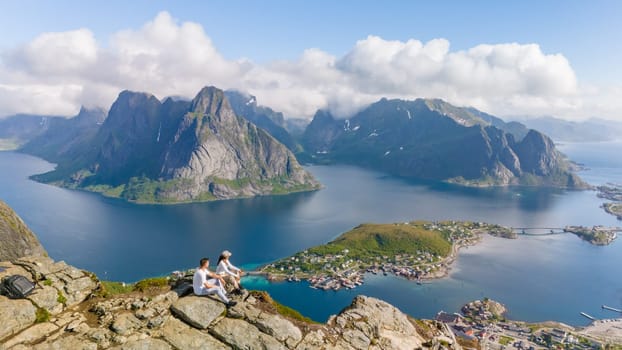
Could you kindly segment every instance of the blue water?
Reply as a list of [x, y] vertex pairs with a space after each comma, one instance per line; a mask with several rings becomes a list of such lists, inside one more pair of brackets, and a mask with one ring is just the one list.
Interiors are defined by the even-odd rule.
[[[95, 272], [103, 279], [130, 281], [193, 266], [202, 255], [214, 258], [224, 248], [234, 251], [233, 262], [240, 264], [255, 264], [268, 262], [313, 245], [324, 243], [361, 222], [390, 222], [417, 219], [450, 219], [484, 221], [513, 226], [562, 226], [571, 224], [594, 225], [622, 225], [599, 207], [601, 201], [591, 192], [514, 188], [470, 189], [444, 184], [414, 182], [348, 166], [316, 166], [308, 168], [326, 187], [321, 191], [292, 195], [173, 206], [136, 205], [94, 194], [57, 188], [28, 180], [29, 175], [50, 170], [53, 165], [34, 157], [12, 152], [0, 152], [0, 197], [15, 209], [38, 236], [52, 257]], [[489, 237], [480, 245], [462, 250], [450, 277], [421, 286], [398, 278], [369, 276], [365, 285], [352, 291], [326, 292], [309, 289], [305, 283], [269, 283], [260, 279], [245, 281], [249, 287], [268, 290], [276, 299], [299, 310], [304, 314], [321, 321], [348, 305], [355, 294], [366, 294], [387, 300], [415, 317], [432, 317], [438, 310], [457, 311], [462, 304], [472, 299], [487, 296], [500, 300], [509, 307], [511, 316], [531, 321], [554, 319], [573, 324], [586, 324], [578, 312], [585, 311], [598, 317], [613, 316], [600, 311], [600, 304], [622, 307], [622, 281], [618, 277], [622, 263], [622, 245], [619, 241], [608, 247], [594, 247], [570, 235], [544, 237], [523, 237], [517, 240], [506, 240]], [[591, 168], [581, 175], [591, 183], [622, 182], [622, 143], [603, 144], [566, 144], [559, 147], [573, 159]]]

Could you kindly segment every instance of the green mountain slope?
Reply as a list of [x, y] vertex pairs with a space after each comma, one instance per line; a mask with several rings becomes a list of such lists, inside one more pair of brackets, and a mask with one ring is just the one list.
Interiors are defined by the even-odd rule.
[[314, 163], [340, 163], [353, 164], [388, 172], [400, 176], [447, 181], [476, 186], [521, 184], [526, 185], [543, 185], [575, 188], [584, 186], [583, 182], [570, 171], [571, 165], [555, 147], [552, 141], [545, 135], [533, 130], [528, 130], [519, 124], [505, 124], [502, 120], [470, 108], [459, 108], [440, 100], [428, 100], [420, 99], [412, 101], [382, 99], [348, 119], [344, 120], [337, 119], [325, 111], [318, 111], [303, 135], [303, 145]]

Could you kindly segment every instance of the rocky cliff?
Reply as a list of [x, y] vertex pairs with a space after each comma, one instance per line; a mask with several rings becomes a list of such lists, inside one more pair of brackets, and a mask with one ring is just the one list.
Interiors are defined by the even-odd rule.
[[0, 272], [0, 276], [18, 273], [38, 281], [39, 287], [28, 299], [13, 300], [0, 296], [0, 349], [193, 349], [443, 349], [461, 349], [450, 328], [438, 322], [412, 319], [390, 304], [374, 298], [359, 296], [354, 299], [351, 305], [337, 315], [331, 317], [326, 324], [317, 324], [296, 316], [291, 312], [286, 312], [265, 293], [253, 292], [236, 297], [238, 304], [228, 309], [219, 301], [211, 297], [186, 296], [178, 290], [172, 290], [167, 286], [153, 287], [124, 294], [103, 296], [101, 284], [93, 275], [61, 262], [56, 262], [44, 257], [26, 257], [9, 262], [0, 262], [4, 270]]
[[32, 231], [26, 226], [22, 220], [7, 204], [0, 200], [0, 260], [7, 260], [16, 259], [28, 255], [45, 255], [47, 254]]
[[316, 189], [320, 186], [298, 163], [293, 154], [267, 132], [235, 114], [223, 92], [215, 87], [206, 87], [200, 91], [192, 101], [175, 101], [169, 98], [162, 103], [153, 95], [126, 91], [121, 93], [110, 109], [106, 120], [88, 145], [82, 145], [73, 160], [61, 160], [55, 171], [34, 177], [39, 180], [73, 188], [82, 188], [141, 202], [179, 202], [201, 200], [224, 199], [269, 194], [277, 194]]
[[283, 114], [275, 111], [268, 107], [262, 106], [257, 104], [257, 100], [255, 96], [247, 94], [234, 90], [224, 91], [232, 107], [236, 114], [252, 122], [252, 123], [265, 130], [276, 139], [294, 152], [300, 151], [300, 146], [287, 129], [286, 121]]
[[575, 188], [586, 185], [570, 171], [570, 164], [547, 136], [534, 130], [529, 130], [517, 123], [505, 123], [500, 119], [471, 108], [455, 107], [441, 100], [420, 99], [412, 101], [382, 99], [348, 119], [337, 119], [325, 111], [318, 111], [303, 137], [303, 143], [312, 160], [319, 163], [346, 163], [364, 166], [401, 176], [446, 181], [475, 186], [520, 184], [525, 185], [542, 185]]

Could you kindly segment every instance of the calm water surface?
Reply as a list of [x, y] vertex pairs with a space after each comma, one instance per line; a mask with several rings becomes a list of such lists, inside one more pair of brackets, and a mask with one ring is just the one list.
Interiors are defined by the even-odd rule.
[[[28, 180], [29, 175], [50, 170], [53, 165], [34, 157], [12, 152], [0, 152], [0, 197], [15, 209], [38, 236], [52, 257], [95, 272], [103, 279], [130, 281], [193, 266], [203, 256], [214, 257], [224, 248], [234, 251], [233, 261], [239, 264], [259, 264], [274, 260], [313, 245], [324, 243], [361, 222], [391, 222], [418, 219], [449, 219], [484, 221], [513, 226], [563, 226], [571, 224], [592, 225], [622, 225], [619, 221], [599, 208], [601, 201], [591, 192], [515, 188], [491, 189], [467, 189], [444, 184], [415, 182], [352, 167], [339, 166], [307, 168], [327, 187], [319, 192], [207, 203], [166, 206], [136, 205], [90, 193], [66, 190]], [[512, 317], [533, 321], [552, 319], [578, 325], [587, 323], [578, 313], [583, 310], [597, 317], [611, 317], [616, 315], [599, 310], [601, 303], [622, 308], [622, 244], [618, 241], [607, 247], [593, 247], [570, 234], [544, 237], [523, 237], [515, 241], [487, 237], [481, 245], [462, 250], [450, 277], [420, 286], [404, 280], [391, 277], [368, 276], [365, 286], [352, 291], [326, 292], [311, 289], [304, 283], [269, 283], [261, 279], [247, 280], [249, 287], [267, 289], [276, 299], [321, 322], [347, 305], [355, 294], [364, 294], [383, 298], [416, 317], [432, 317], [438, 310], [457, 311], [462, 304], [472, 299], [486, 296], [500, 300], [508, 306]], [[601, 144], [564, 144], [559, 147], [575, 160], [586, 165], [591, 169], [580, 174], [591, 183], [622, 182], [622, 143]]]

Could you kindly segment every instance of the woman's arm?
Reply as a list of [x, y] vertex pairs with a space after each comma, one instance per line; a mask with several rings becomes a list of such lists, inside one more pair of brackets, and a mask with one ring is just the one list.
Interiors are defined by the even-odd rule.
[[231, 270], [235, 271], [236, 273], [240, 273], [241, 271], [241, 269], [235, 266], [228, 260], [226, 262], [227, 267]]
[[230, 266], [224, 261], [222, 261], [218, 264], [222, 264], [222, 267], [226, 274], [230, 275], [234, 277], [237, 277], [237, 273], [233, 272], [229, 269]]

